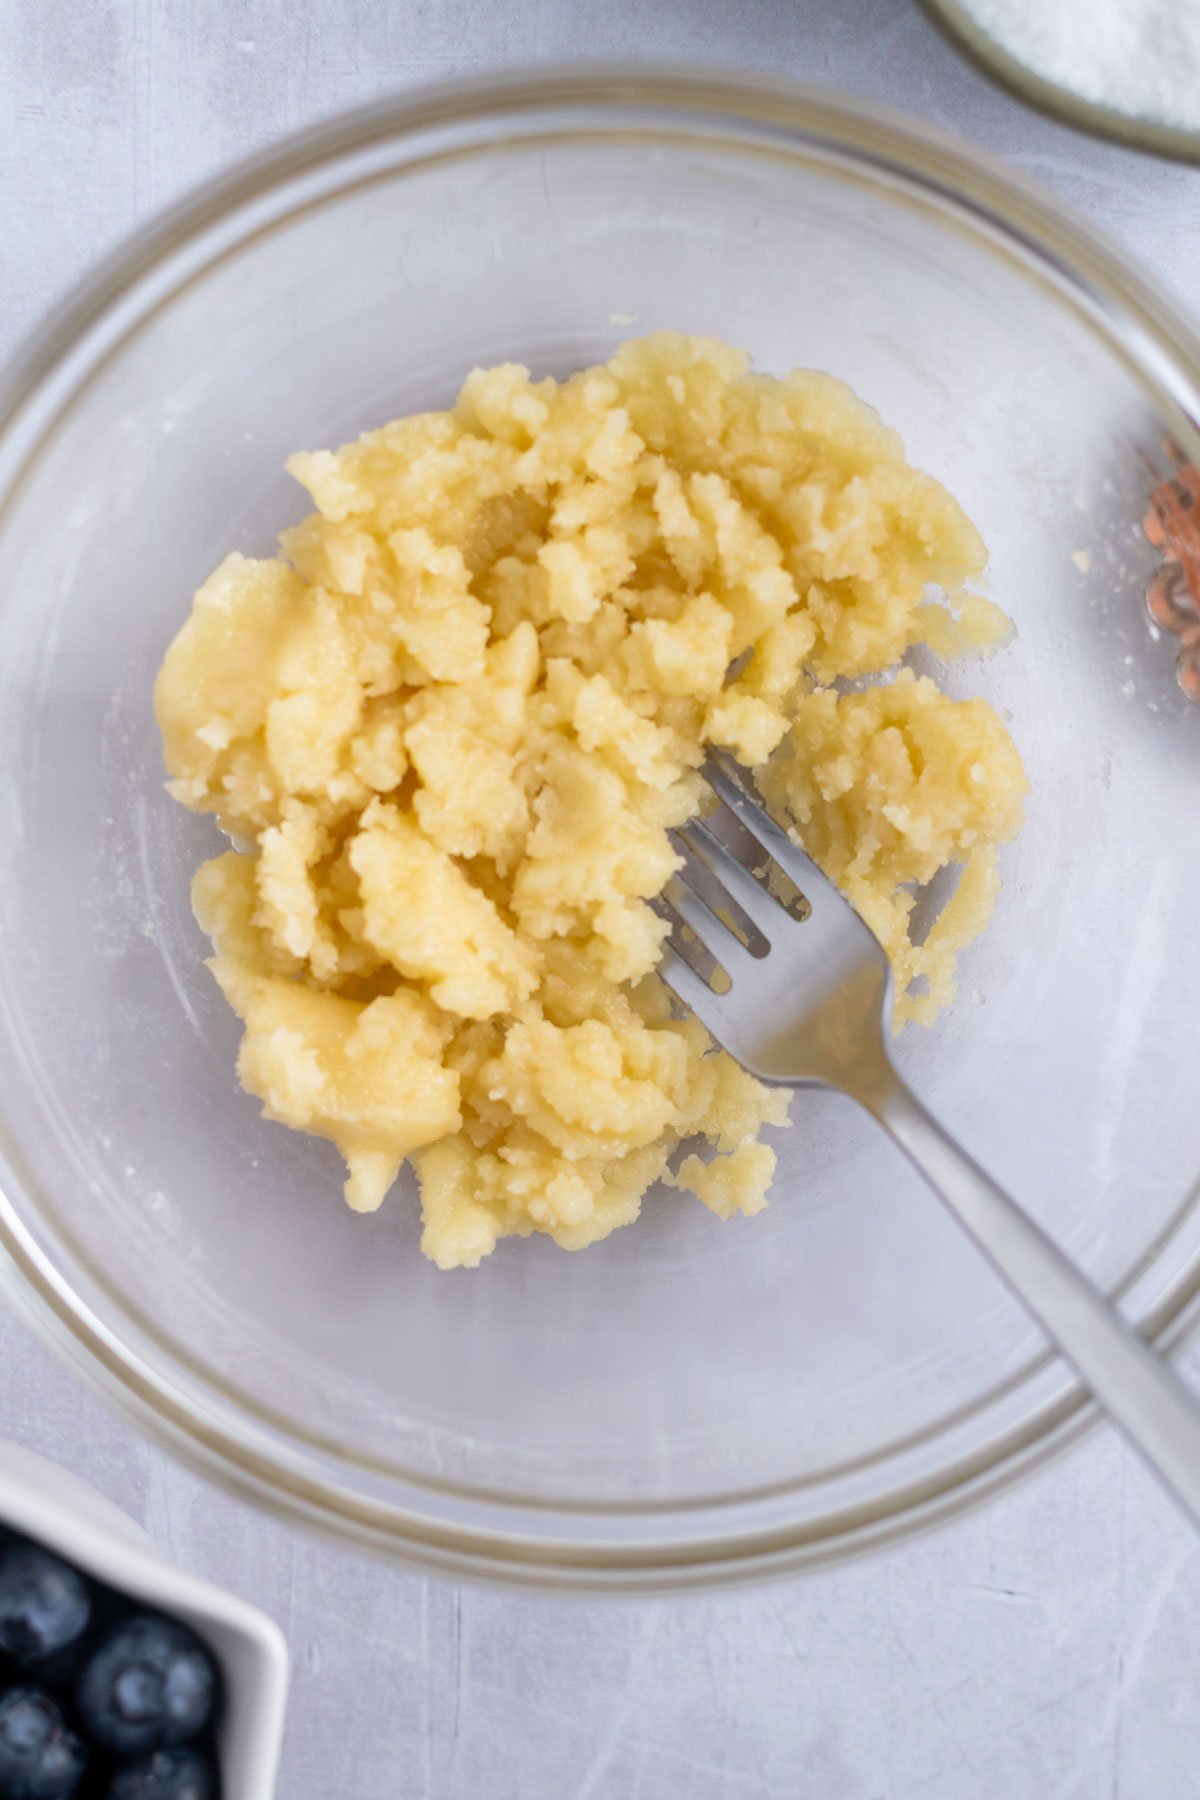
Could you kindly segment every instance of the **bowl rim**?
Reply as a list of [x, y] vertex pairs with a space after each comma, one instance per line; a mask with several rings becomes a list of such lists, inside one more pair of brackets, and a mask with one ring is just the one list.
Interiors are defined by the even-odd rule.
[[[587, 63], [516, 70], [412, 90], [318, 123], [209, 181], [135, 232], [92, 268], [16, 351], [0, 374], [0, 498], [6, 511], [42, 441], [74, 398], [70, 360], [89, 332], [119, 318], [122, 300], [203, 234], [304, 175], [385, 142], [412, 143], [429, 131], [492, 127], [492, 139], [466, 141], [468, 153], [512, 140], [511, 124], [579, 108], [612, 129], [649, 112], [662, 130], [740, 133], [749, 144], [842, 156], [957, 210], [1009, 254], [1024, 255], [1073, 305], [1097, 318], [1182, 442], [1200, 446], [1200, 341], [1168, 299], [1089, 227], [1026, 181], [939, 130], [889, 109], [781, 80], [694, 67]], [[3, 1277], [28, 1315], [84, 1373], [187, 1461], [279, 1514], [444, 1572], [554, 1585], [619, 1589], [709, 1585], [820, 1566], [923, 1530], [1004, 1488], [1078, 1438], [1099, 1416], [1081, 1385], [1059, 1364], [1057, 1388], [990, 1443], [890, 1497], [890, 1505], [831, 1515], [820, 1528], [761, 1524], [678, 1541], [538, 1535], [536, 1510], [521, 1529], [494, 1529], [381, 1502], [297, 1470], [269, 1448], [264, 1432], [227, 1425], [208, 1377], [205, 1408], [110, 1328], [62, 1276], [6, 1194], [0, 1191], [0, 1244], [8, 1252]], [[1196, 1249], [1165, 1300], [1139, 1324], [1164, 1348], [1200, 1317], [1200, 1254]], [[0, 1119], [0, 1144], [16, 1174], [22, 1162]], [[18, 443], [23, 418], [40, 425], [30, 446]], [[15, 439], [18, 447], [5, 493], [5, 451]], [[1179, 1221], [1195, 1209], [1200, 1182], [1175, 1215]], [[37, 1184], [17, 1179], [37, 1212]], [[246, 242], [244, 224], [230, 242]]]

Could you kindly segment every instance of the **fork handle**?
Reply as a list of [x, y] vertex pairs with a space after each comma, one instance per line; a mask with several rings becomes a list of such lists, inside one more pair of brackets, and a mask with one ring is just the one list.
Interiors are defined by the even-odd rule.
[[1157, 1355], [1100, 1292], [1014, 1200], [999, 1187], [949, 1135], [892, 1071], [893, 1079], [863, 1101], [917, 1169], [989, 1257], [998, 1271], [1078, 1372], [1102, 1408], [1118, 1424], [1196, 1522], [1200, 1523], [1200, 1401], [1170, 1366]]

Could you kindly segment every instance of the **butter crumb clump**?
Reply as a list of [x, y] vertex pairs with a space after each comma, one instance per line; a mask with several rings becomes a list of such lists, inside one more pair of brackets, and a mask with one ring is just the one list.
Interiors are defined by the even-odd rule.
[[[197, 871], [193, 903], [217, 951], [210, 967], [245, 1027], [237, 1073], [273, 1120], [332, 1139], [346, 1157], [348, 1204], [374, 1210], [410, 1158], [421, 1186], [424, 1252], [442, 1267], [476, 1266], [502, 1236], [540, 1232], [575, 1250], [632, 1221], [655, 1181], [689, 1189], [721, 1218], [762, 1210], [776, 1163], [762, 1129], [787, 1123], [786, 1098], [745, 1074], [675, 1007], [654, 973], [665, 928], [650, 904], [679, 864], [667, 834], [701, 807], [699, 767], [710, 744], [732, 752], [880, 936], [895, 968], [899, 1018], [930, 1022], [953, 998], [956, 954], [987, 924], [997, 892], [996, 849], [1019, 829], [1026, 778], [1006, 728], [984, 699], [955, 700], [898, 664], [918, 644], [945, 656], [987, 652], [1008, 635], [1005, 615], [967, 587], [986, 562], [980, 537], [944, 488], [907, 464], [899, 438], [845, 387], [823, 374], [751, 375], [744, 354], [709, 340], [663, 335], [625, 344], [608, 363], [556, 383], [511, 365], [471, 373], [453, 410], [397, 420], [340, 449], [295, 455], [288, 464], [317, 507], [266, 561], [230, 555], [202, 587], [157, 679], [156, 700], [172, 794], [243, 844]], [[949, 865], [961, 871], [956, 890], [921, 943], [910, 932], [916, 891]]]

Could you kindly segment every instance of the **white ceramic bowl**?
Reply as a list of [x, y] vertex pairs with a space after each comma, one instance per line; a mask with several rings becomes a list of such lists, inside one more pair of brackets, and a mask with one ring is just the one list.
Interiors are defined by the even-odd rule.
[[139, 1527], [111, 1503], [70, 1473], [18, 1446], [0, 1442], [0, 1520], [123, 1595], [182, 1620], [201, 1637], [217, 1658], [225, 1686], [225, 1704], [217, 1738], [223, 1800], [269, 1800], [274, 1791], [288, 1687], [288, 1651], [281, 1631], [267, 1616], [237, 1597], [181, 1571], [166, 1561]]

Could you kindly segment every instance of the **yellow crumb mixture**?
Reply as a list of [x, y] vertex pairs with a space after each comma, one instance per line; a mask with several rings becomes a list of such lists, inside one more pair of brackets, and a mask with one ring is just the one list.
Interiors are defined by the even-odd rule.
[[[705, 746], [730, 750], [877, 931], [896, 967], [899, 1018], [931, 1019], [952, 997], [955, 953], [987, 924], [995, 897], [994, 849], [1018, 830], [1026, 779], [1007, 730], [984, 699], [955, 701], [896, 664], [917, 643], [951, 656], [990, 648], [1007, 634], [1003, 614], [964, 587], [986, 562], [979, 535], [943, 487], [905, 462], [901, 440], [844, 386], [821, 374], [749, 375], [743, 354], [712, 341], [665, 335], [625, 344], [609, 363], [556, 384], [509, 365], [471, 374], [453, 411], [400, 419], [338, 451], [296, 455], [288, 466], [317, 505], [267, 562], [231, 555], [205, 584], [164, 662], [155, 696], [174, 797], [215, 819], [240, 844], [197, 872], [194, 905], [217, 950], [211, 968], [245, 1027], [238, 1074], [272, 1119], [334, 1140], [346, 1158], [350, 1206], [377, 1209], [407, 1158], [420, 1179], [426, 1253], [441, 1266], [476, 1265], [501, 1236], [542, 1231], [574, 1250], [633, 1220], [654, 1181], [686, 1187], [722, 1218], [762, 1208], [776, 1161], [759, 1130], [787, 1121], [786, 1097], [745, 1075], [670, 998], [654, 973], [665, 928], [649, 905], [679, 864], [667, 833], [698, 811]], [[957, 890], [920, 946], [908, 935], [914, 889], [949, 864], [962, 865]]]

